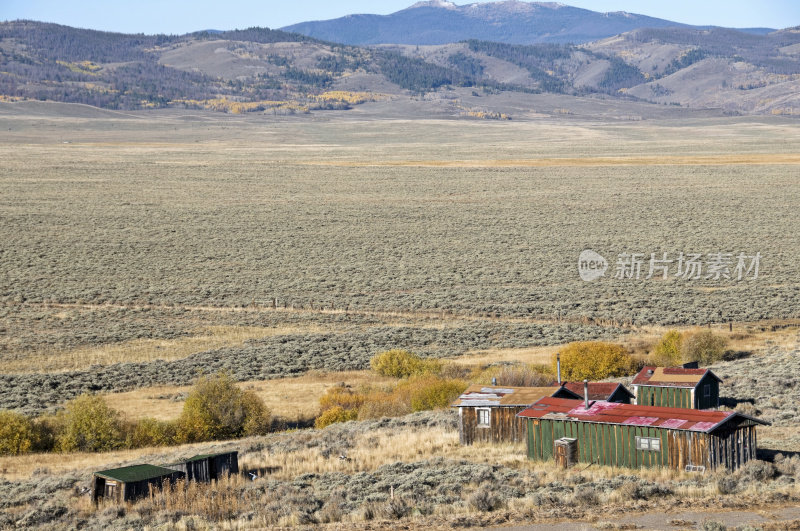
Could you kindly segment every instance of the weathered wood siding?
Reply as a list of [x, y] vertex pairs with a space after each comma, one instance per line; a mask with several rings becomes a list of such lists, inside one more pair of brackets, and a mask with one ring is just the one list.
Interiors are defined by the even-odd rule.
[[[525, 420], [515, 416], [526, 407], [502, 407], [497, 406], [493, 407], [459, 407], [459, 435], [461, 444], [468, 445], [478, 442], [521, 442], [525, 440]], [[490, 409], [490, 427], [479, 427], [477, 424], [477, 409]]]
[[[602, 424], [564, 420], [538, 419], [527, 419], [527, 437], [528, 457], [535, 460], [553, 460], [554, 441], [565, 436], [578, 440], [578, 458], [581, 462], [612, 466], [637, 468], [646, 467], [666, 467], [682, 470], [688, 465], [703, 466], [710, 471], [720, 466], [734, 470], [756, 456], [755, 426], [741, 426], [722, 434], [711, 435], [706, 433], [659, 428]], [[660, 451], [640, 450], [636, 448], [636, 436], [660, 439]]]

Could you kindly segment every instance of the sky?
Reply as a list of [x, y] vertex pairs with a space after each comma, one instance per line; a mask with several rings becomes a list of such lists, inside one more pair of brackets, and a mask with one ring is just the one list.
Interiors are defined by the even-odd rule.
[[[0, 20], [26, 19], [63, 24], [76, 27], [128, 33], [154, 33], [179, 34], [208, 29], [226, 30], [256, 26], [278, 28], [298, 22], [335, 18], [349, 14], [363, 13], [388, 14], [408, 7], [416, 0], [340, 0], [292, 0], [284, 1], [262, 0], [129, 0], [0, 0]], [[730, 27], [763, 27], [782, 28], [800, 25], [800, 0], [563, 0], [565, 4], [601, 12], [614, 11], [626, 11], [696, 25], [714, 25]], [[454, 0], [459, 6], [471, 3], [475, 0]]]

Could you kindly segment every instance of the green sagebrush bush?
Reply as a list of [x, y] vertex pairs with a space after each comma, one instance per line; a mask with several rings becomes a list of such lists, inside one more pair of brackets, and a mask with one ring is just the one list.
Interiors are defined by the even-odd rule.
[[442, 363], [438, 360], [425, 360], [421, 358], [416, 354], [402, 349], [394, 349], [382, 352], [372, 357], [370, 364], [371, 368], [380, 375], [399, 378], [406, 378], [415, 375], [430, 373], [438, 373], [442, 367]]
[[203, 376], [196, 382], [187, 398], [181, 415], [178, 421], [177, 438], [178, 442], [194, 442], [214, 440], [268, 433], [271, 421], [271, 415], [261, 399], [253, 391], [244, 391], [238, 388], [228, 374], [219, 374], [213, 377]]
[[109, 407], [103, 397], [95, 395], [83, 394], [66, 404], [66, 409], [61, 420], [62, 424], [56, 438], [56, 446], [60, 451], [67, 452], [75, 451], [94, 452], [107, 451], [120, 448], [125, 445], [125, 440], [122, 423], [117, 412]]
[[33, 449], [35, 442], [35, 431], [33, 422], [27, 417], [21, 414], [11, 411], [5, 410], [0, 412], [0, 455], [17, 455], [29, 452]]
[[[603, 342], [575, 342], [568, 345], [560, 351], [561, 357], [562, 379], [575, 381], [584, 379], [595, 380], [626, 375], [630, 373], [634, 366], [633, 358], [621, 345]], [[554, 371], [556, 367], [556, 354], [552, 355], [551, 365]]]

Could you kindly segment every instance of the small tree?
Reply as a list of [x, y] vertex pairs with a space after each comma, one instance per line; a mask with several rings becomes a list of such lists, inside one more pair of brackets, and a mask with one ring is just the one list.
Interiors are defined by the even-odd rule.
[[[598, 380], [610, 377], [624, 376], [630, 372], [633, 366], [633, 360], [629, 353], [620, 345], [602, 342], [577, 342], [569, 344], [566, 348], [561, 350], [561, 359], [562, 375], [564, 379], [576, 381], [585, 379]], [[554, 353], [551, 362], [554, 372], [556, 367], [556, 356]]]
[[92, 452], [107, 451], [123, 447], [124, 439], [118, 413], [109, 407], [101, 396], [84, 394], [67, 403], [63, 421], [63, 431], [57, 437], [57, 446], [62, 452], [77, 451]]
[[228, 374], [221, 373], [213, 377], [201, 377], [195, 384], [186, 400], [178, 425], [178, 439], [183, 442], [196, 442], [239, 437], [245, 435], [267, 432], [270, 420], [270, 413], [259, 397], [254, 392], [245, 392], [238, 388]]
[[315, 421], [315, 427], [320, 429], [335, 423], [356, 420], [358, 417], [358, 410], [346, 410], [339, 406], [335, 406], [323, 412]]
[[655, 364], [662, 366], [679, 366], [682, 362], [682, 352], [683, 338], [680, 332], [676, 330], [669, 330], [661, 339], [653, 351], [653, 360]]
[[167, 446], [175, 442], [177, 428], [174, 422], [163, 421], [152, 418], [143, 418], [136, 422], [132, 429], [130, 445], [135, 448], [146, 447]]
[[467, 387], [466, 381], [458, 380], [449, 380], [433, 375], [423, 375], [411, 378], [399, 384], [395, 390], [395, 396], [409, 404], [413, 412], [448, 407]]
[[324, 411], [338, 406], [346, 410], [357, 410], [365, 401], [366, 397], [364, 394], [355, 392], [350, 388], [346, 386], [343, 384], [333, 386], [327, 389], [325, 394], [319, 400], [321, 409]]
[[7, 410], [4, 410], [0, 412], [0, 455], [17, 455], [29, 452], [33, 449], [35, 436], [34, 427], [33, 422], [27, 417], [19, 413]]
[[716, 334], [710, 330], [701, 329], [696, 331], [686, 332], [684, 336], [681, 350], [684, 363], [696, 361], [702, 365], [709, 365], [723, 358], [727, 345], [727, 339], [723, 336]]

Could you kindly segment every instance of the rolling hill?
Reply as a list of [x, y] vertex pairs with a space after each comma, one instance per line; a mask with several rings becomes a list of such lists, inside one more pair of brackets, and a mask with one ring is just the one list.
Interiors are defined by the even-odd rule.
[[[426, 105], [439, 105], [449, 113], [497, 117], [526, 107], [526, 94], [554, 94], [564, 98], [600, 98], [623, 105], [634, 103], [747, 114], [800, 114], [800, 30], [793, 28], [762, 35], [720, 28], [657, 28], [639, 29], [581, 45], [546, 43], [523, 45], [472, 39], [450, 44], [357, 46], [337, 44], [294, 33], [258, 28], [221, 32], [201, 32], [179, 36], [114, 34], [30, 21], [0, 22], [0, 98], [5, 101], [34, 100], [81, 103], [109, 109], [183, 108], [224, 111], [292, 114], [350, 107], [372, 101], [394, 102], [399, 110], [422, 105], [423, 97]], [[455, 102], [465, 96], [470, 102]]]

